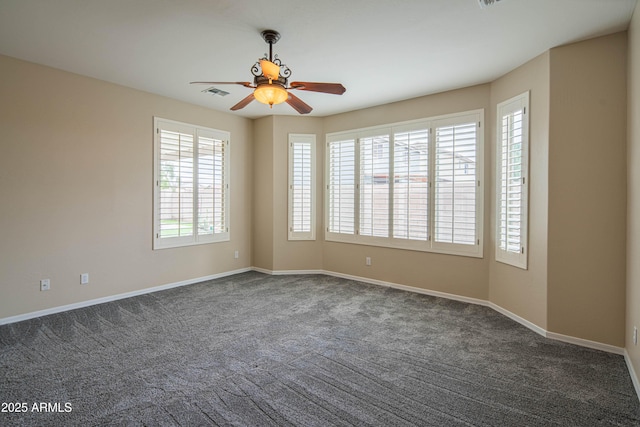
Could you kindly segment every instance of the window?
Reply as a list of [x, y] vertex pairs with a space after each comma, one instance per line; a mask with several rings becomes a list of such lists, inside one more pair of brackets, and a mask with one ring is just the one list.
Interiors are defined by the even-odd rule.
[[154, 249], [183, 246], [229, 240], [229, 133], [163, 119], [155, 118], [154, 163], [155, 188], [154, 195]]
[[527, 268], [528, 188], [527, 178], [528, 170], [528, 122], [527, 115], [529, 100], [529, 92], [518, 96], [499, 104], [497, 108], [497, 157], [496, 161], [497, 173], [496, 240], [496, 260], [505, 263], [525, 269]]
[[479, 130], [483, 119], [482, 110], [468, 113], [327, 135], [326, 240], [348, 242], [482, 257], [482, 134]]
[[289, 202], [288, 221], [289, 232], [288, 236], [289, 240], [315, 240], [315, 142], [315, 135], [295, 134], [289, 134], [289, 189], [288, 198]]

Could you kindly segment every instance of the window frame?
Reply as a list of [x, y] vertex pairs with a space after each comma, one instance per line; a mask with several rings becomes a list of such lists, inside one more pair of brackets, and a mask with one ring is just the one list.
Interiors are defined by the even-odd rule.
[[[529, 188], [529, 124], [530, 92], [528, 91], [497, 104], [496, 111], [496, 170], [495, 229], [495, 253], [496, 261], [526, 270], [528, 266], [528, 220]], [[503, 118], [513, 114], [518, 111], [522, 111], [521, 146], [520, 153], [521, 159], [520, 196], [519, 200], [520, 206], [520, 252], [515, 252], [501, 248], [501, 243], [503, 239], [502, 214], [502, 200], [503, 177], [502, 170], [503, 166], [502, 149], [504, 141], [503, 134]]]
[[[316, 134], [298, 134], [292, 133], [288, 135], [288, 240], [294, 241], [305, 240], [316, 240], [316, 177]], [[309, 198], [310, 207], [308, 220], [310, 225], [310, 231], [301, 231], [295, 229], [295, 224], [294, 199], [295, 195], [294, 186], [294, 171], [296, 167], [294, 152], [296, 144], [310, 145], [310, 157], [309, 161], [310, 179]]]
[[[153, 129], [154, 137], [153, 151], [154, 155], [153, 170], [153, 185], [154, 189], [153, 198], [153, 250], [216, 243], [230, 240], [230, 151], [230, 132], [157, 117], [154, 117]], [[189, 236], [161, 237], [161, 185], [162, 179], [161, 160], [162, 130], [193, 136], [193, 155], [192, 159], [193, 171], [191, 175], [192, 191], [190, 195], [193, 204], [191, 221], [193, 233]], [[198, 202], [200, 194], [198, 188], [199, 172], [200, 138], [219, 141], [223, 144], [221, 184], [223, 195], [212, 200], [217, 200], [222, 206], [222, 212], [223, 220], [222, 231], [216, 232], [214, 227], [211, 233], [198, 233], [198, 227], [193, 228], [193, 224], [199, 224]], [[214, 164], [212, 160], [212, 174], [214, 174]]]
[[[478, 109], [464, 112], [359, 129], [326, 134], [324, 198], [325, 240], [330, 241], [422, 251], [482, 258], [483, 254], [484, 158], [484, 109]], [[360, 234], [361, 202], [360, 176], [361, 170], [360, 139], [389, 134], [390, 166], [390, 173], [395, 173], [396, 164], [394, 160], [395, 136], [404, 132], [422, 130], [428, 130], [428, 173], [430, 185], [428, 189], [428, 221], [427, 240], [416, 240], [405, 238], [393, 237], [394, 230], [393, 217], [395, 184], [392, 179], [389, 188], [389, 237], [366, 236]], [[435, 155], [434, 132], [435, 126], [451, 123], [462, 123], [466, 120], [477, 124], [476, 141], [476, 169], [475, 212], [476, 216], [475, 227], [476, 242], [472, 245], [450, 244], [434, 242], [434, 231], [435, 190], [433, 184]], [[332, 188], [331, 177], [331, 145], [350, 140], [355, 141], [354, 167], [355, 193], [353, 202], [354, 216], [354, 234], [331, 231]]]

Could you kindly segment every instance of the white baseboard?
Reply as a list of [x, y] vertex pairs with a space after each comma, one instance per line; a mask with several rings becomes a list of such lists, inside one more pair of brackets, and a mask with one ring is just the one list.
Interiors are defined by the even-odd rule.
[[193, 284], [254, 270], [251, 268], [245, 268], [232, 271], [201, 277], [186, 280], [182, 281], [125, 293], [94, 299], [66, 305], [51, 308], [9, 317], [0, 318], [0, 325], [8, 324], [30, 319], [90, 306], [155, 292]]
[[638, 398], [640, 401], [640, 379], [639, 379], [631, 361], [630, 357], [626, 349], [624, 349], [624, 356], [627, 367], [634, 387]]
[[488, 302], [488, 306], [494, 310], [524, 326], [537, 333], [543, 336], [547, 337], [547, 331], [539, 326], [515, 314], [492, 302]]
[[258, 272], [265, 274], [272, 275], [273, 271], [271, 270], [266, 269], [258, 267], [252, 267], [252, 270]]
[[622, 355], [624, 354], [624, 348], [602, 343], [574, 337], [548, 331], [541, 327], [515, 314], [492, 302], [489, 302], [489, 307], [508, 317], [535, 332], [547, 338], [563, 342], [603, 351], [615, 354]]
[[258, 272], [271, 275], [302, 275], [323, 274], [327, 273], [323, 270], [270, 270], [262, 268], [257, 267], [253, 267], [252, 270]]
[[405, 285], [373, 279], [330, 271], [323, 271], [322, 274], [366, 283], [370, 284], [398, 289], [421, 294], [469, 303], [478, 305], [487, 306], [488, 302], [484, 300], [436, 291]]
[[611, 345], [570, 336], [552, 332], [546, 332], [546, 337], [555, 340], [577, 345], [602, 351], [620, 355], [624, 355], [625, 348], [623, 348]]

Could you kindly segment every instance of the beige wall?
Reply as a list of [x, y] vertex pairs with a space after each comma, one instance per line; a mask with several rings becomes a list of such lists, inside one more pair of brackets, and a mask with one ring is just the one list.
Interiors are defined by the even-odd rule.
[[549, 158], [548, 304], [548, 331], [618, 346], [624, 346], [626, 230], [626, 69], [627, 44], [625, 32], [551, 49], [551, 63]]
[[253, 141], [253, 186], [251, 190], [253, 198], [253, 236], [252, 240], [253, 266], [262, 269], [273, 270], [273, 229], [274, 225], [273, 208], [274, 203], [272, 195], [274, 191], [273, 185], [274, 131], [274, 117], [265, 117], [254, 121]]
[[[621, 347], [624, 343], [626, 204], [625, 132], [626, 128], [626, 32], [553, 49], [492, 83], [492, 114], [498, 103], [527, 90], [531, 90], [530, 138], [529, 265], [526, 271], [495, 262], [495, 241], [491, 249], [490, 301], [550, 332]], [[495, 161], [495, 142], [491, 160]], [[492, 209], [492, 226], [496, 223]], [[495, 141], [495, 126], [491, 141]]]
[[[474, 298], [488, 299], [488, 289], [489, 261], [487, 256], [489, 232], [489, 218], [485, 215], [484, 228], [484, 249], [485, 255], [483, 259], [395, 249], [331, 242], [324, 242], [324, 269], [330, 271]], [[490, 154], [489, 135], [489, 120], [486, 115], [489, 105], [490, 85], [480, 85], [462, 89], [332, 116], [325, 118], [325, 131], [329, 133], [453, 113], [477, 109], [485, 109], [485, 161]], [[485, 209], [489, 202], [490, 185], [489, 180], [491, 171], [485, 166]], [[364, 259], [368, 256], [372, 258], [372, 266], [366, 266]]]
[[[329, 133], [387, 124], [425, 118], [483, 108], [487, 111], [490, 88], [490, 84], [484, 84], [411, 99], [394, 103], [383, 105], [326, 117], [324, 121], [324, 131]], [[485, 123], [489, 119], [485, 115]], [[489, 136], [486, 134], [484, 143]]]
[[[251, 121], [228, 114], [218, 112], [135, 90], [6, 57], [0, 56], [0, 213], [0, 318], [191, 279], [251, 266], [251, 196], [252, 176]], [[230, 242], [174, 249], [152, 251], [153, 135], [153, 120], [155, 116], [231, 131], [231, 198], [232, 232]], [[51, 279], [51, 291], [39, 291], [39, 281], [42, 277]], [[80, 286], [80, 273], [90, 273], [90, 284]], [[237, 261], [233, 255], [236, 248], [241, 255]]]
[[323, 265], [322, 252], [322, 235], [320, 231], [322, 226], [322, 196], [317, 197], [316, 241], [288, 241], [288, 133], [315, 134], [317, 147], [316, 160], [317, 175], [316, 194], [322, 195], [323, 134], [321, 118], [292, 116], [270, 116], [255, 120], [254, 133], [254, 166], [255, 170], [253, 191], [254, 207], [253, 259], [255, 267], [270, 271], [311, 270], [321, 270]]
[[636, 7], [629, 30], [628, 83], [628, 131], [627, 170], [628, 176], [627, 199], [627, 276], [626, 299], [626, 348], [631, 362], [637, 375], [640, 374], [640, 347], [632, 342], [633, 327], [640, 327], [640, 5]]
[[547, 257], [549, 162], [549, 110], [550, 54], [546, 52], [493, 82], [491, 88], [491, 154], [490, 161], [492, 173], [496, 163], [496, 112], [497, 104], [530, 90], [529, 129], [529, 214], [528, 247], [528, 269], [525, 270], [495, 261], [495, 229], [496, 177], [494, 172], [491, 178], [491, 204], [489, 210], [491, 214], [491, 249], [486, 256], [491, 259], [488, 300], [546, 330], [547, 324]]
[[[275, 120], [273, 168], [274, 190], [272, 195], [274, 224], [273, 229], [273, 270], [319, 270], [323, 269], [322, 246], [323, 242], [322, 223], [322, 197], [324, 141], [324, 137], [321, 118], [291, 116], [276, 116]], [[316, 134], [316, 241], [288, 241], [288, 137], [289, 133]]]

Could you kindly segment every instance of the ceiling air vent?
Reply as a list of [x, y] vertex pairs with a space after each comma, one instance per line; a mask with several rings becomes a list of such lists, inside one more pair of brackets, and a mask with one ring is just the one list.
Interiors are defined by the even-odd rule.
[[211, 87], [209, 88], [202, 91], [204, 93], [213, 94], [211, 95], [225, 96], [229, 94], [229, 92], [224, 91], [220, 89], [213, 87]]

